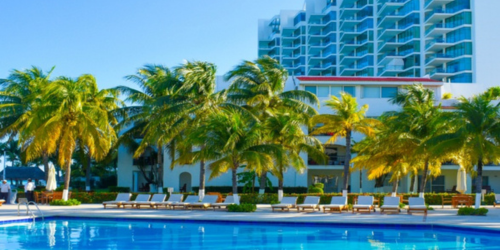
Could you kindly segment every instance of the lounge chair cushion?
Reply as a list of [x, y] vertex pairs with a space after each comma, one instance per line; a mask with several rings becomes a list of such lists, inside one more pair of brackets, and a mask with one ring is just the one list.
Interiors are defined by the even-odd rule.
[[318, 205], [320, 201], [320, 197], [316, 196], [307, 196], [305, 199], [303, 204], [297, 205], [300, 206], [316, 206]]
[[353, 205], [353, 208], [369, 208], [373, 206], [374, 205]]
[[114, 201], [106, 201], [102, 203], [105, 204], [115, 204], [124, 202], [129, 201], [132, 194], [130, 193], [119, 193]]
[[358, 201], [357, 205], [365, 205], [365, 206], [367, 205], [372, 206], [373, 204], [374, 199], [373, 196], [360, 196], [358, 197]]
[[410, 209], [424, 209], [428, 208], [424, 205], [413, 205], [408, 207], [410, 207]]
[[409, 205], [410, 207], [419, 206], [425, 206], [425, 202], [424, 198], [418, 197], [411, 197], [408, 199]]
[[330, 205], [345, 205], [343, 206], [347, 205], [347, 197], [341, 196], [337, 197], [332, 197]]
[[130, 204], [134, 204], [138, 202], [145, 202], [149, 201], [149, 200], [151, 196], [148, 194], [139, 194], [134, 201], [128, 201], [123, 203]]
[[384, 197], [384, 205], [381, 207], [388, 206], [395, 206], [399, 207], [400, 199], [399, 197]]
[[296, 205], [297, 197], [283, 197], [281, 203], [279, 204], [273, 204], [272, 207], [288, 207], [292, 206], [292, 207]]

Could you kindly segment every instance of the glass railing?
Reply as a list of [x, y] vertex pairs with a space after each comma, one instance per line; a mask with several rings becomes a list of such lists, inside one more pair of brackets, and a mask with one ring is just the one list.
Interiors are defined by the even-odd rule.
[[435, 59], [442, 59], [449, 58], [453, 58], [453, 56], [441, 53], [437, 53], [439, 54], [434, 54], [430, 56], [426, 59], [426, 63], [427, 63]]
[[308, 160], [308, 165], [312, 166], [325, 165], [329, 166], [340, 165], [344, 165], [346, 157], [346, 155], [335, 155], [337, 156], [330, 155], [329, 157], [328, 155], [328, 159], [326, 162], [322, 163], [318, 163], [312, 159], [310, 157]]
[[391, 66], [386, 66], [384, 67], [384, 71], [399, 71], [404, 69], [404, 66], [402, 65], [389, 65]]
[[434, 44], [439, 43], [445, 43], [445, 40], [443, 39], [434, 39], [434, 40], [426, 45], [426, 49], [428, 49], [434, 45]]
[[443, 24], [439, 23], [437, 24], [435, 24], [431, 26], [431, 28], [426, 31], [426, 35], [430, 33], [435, 29], [440, 28], [445, 28]]

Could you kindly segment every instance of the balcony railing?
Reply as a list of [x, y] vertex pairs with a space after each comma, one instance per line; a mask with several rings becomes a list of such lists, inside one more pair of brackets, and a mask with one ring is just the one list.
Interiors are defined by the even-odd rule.
[[140, 157], [136, 159], [133, 159], [133, 165], [136, 166], [150, 166], [156, 164], [156, 159], [155, 159], [151, 157]]
[[322, 163], [318, 163], [312, 159], [310, 157], [308, 160], [308, 165], [311, 166], [316, 166], [320, 165], [322, 166], [326, 165], [327, 166], [344, 165], [346, 156], [344, 155], [329, 155], [328, 158], [327, 162]]

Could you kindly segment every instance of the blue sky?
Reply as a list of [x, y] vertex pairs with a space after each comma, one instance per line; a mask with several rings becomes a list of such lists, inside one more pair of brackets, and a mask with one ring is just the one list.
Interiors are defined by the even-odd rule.
[[[74, 77], [84, 73], [89, 73], [95, 75], [101, 88], [107, 88], [119, 85], [135, 86], [123, 80], [124, 75], [132, 74], [140, 67], [147, 63], [163, 64], [170, 67], [179, 65], [184, 59], [208, 61], [217, 64], [219, 74], [224, 74], [243, 59], [252, 60], [257, 57], [257, 19], [262, 18], [269, 18], [285, 9], [300, 9], [303, 5], [303, 0], [136, 0], [84, 0], [73, 1], [53, 0], [49, 1], [1, 0], [0, 5], [0, 78], [7, 77], [11, 69], [23, 69], [35, 65], [47, 70], [56, 65], [55, 76], [63, 75]], [[500, 49], [497, 44], [500, 39], [499, 28], [500, 24], [500, 0], [476, 0], [476, 46], [478, 82], [498, 85], [496, 73], [500, 70]]]

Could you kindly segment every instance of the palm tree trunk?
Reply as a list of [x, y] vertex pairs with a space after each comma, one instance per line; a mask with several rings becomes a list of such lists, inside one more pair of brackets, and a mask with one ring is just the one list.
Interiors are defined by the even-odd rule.
[[86, 158], [86, 191], [90, 191], [91, 179], [91, 159], [90, 155], [87, 155]]
[[477, 171], [476, 184], [476, 192], [475, 207], [476, 209], [480, 207], [481, 203], [482, 185], [482, 172], [483, 164], [482, 159], [481, 157], [478, 161], [477, 168], [476, 173]]
[[158, 193], [163, 193], [163, 149], [161, 145], [158, 145], [157, 148], [158, 148], [157, 159], [157, 168], [158, 172], [157, 185]]
[[362, 193], [362, 170], [360, 170], [359, 173], [359, 184], [360, 182], [359, 187], [360, 188], [359, 192]]
[[397, 193], [399, 178], [398, 178], [393, 182], [392, 193]]
[[200, 171], [199, 188], [199, 194], [200, 196], [204, 196], [205, 190], [205, 162], [206, 161], [202, 160], [200, 162]]
[[238, 193], [237, 182], [237, 168], [236, 166], [232, 168], [232, 189], [233, 195]]
[[343, 190], [348, 190], [349, 172], [350, 168], [351, 152], [351, 139], [352, 133], [351, 131], [347, 131], [346, 136], [346, 153], [344, 165], [344, 176], [343, 181], [344, 181], [343, 185]]
[[67, 201], [69, 197], [68, 196], [70, 183], [71, 171], [71, 161], [69, 160], [67, 160], [66, 164], [64, 185], [63, 196], [63, 200]]
[[415, 174], [411, 176], [410, 190], [408, 190], [412, 193], [414, 192], [415, 186], [414, 184], [416, 176]]
[[48, 154], [44, 152], [42, 155], [42, 160], [44, 167], [45, 181], [47, 181], [48, 180], [49, 168], [48, 162], [49, 158]]
[[427, 160], [426, 159], [423, 172], [422, 177], [421, 184], [419, 192], [422, 194], [424, 193], [427, 180], [428, 174], [427, 174], [429, 166], [429, 161]]
[[267, 179], [267, 171], [263, 171], [260, 177], [260, 183], [259, 192], [260, 194], [264, 194], [265, 192], [266, 185]]

